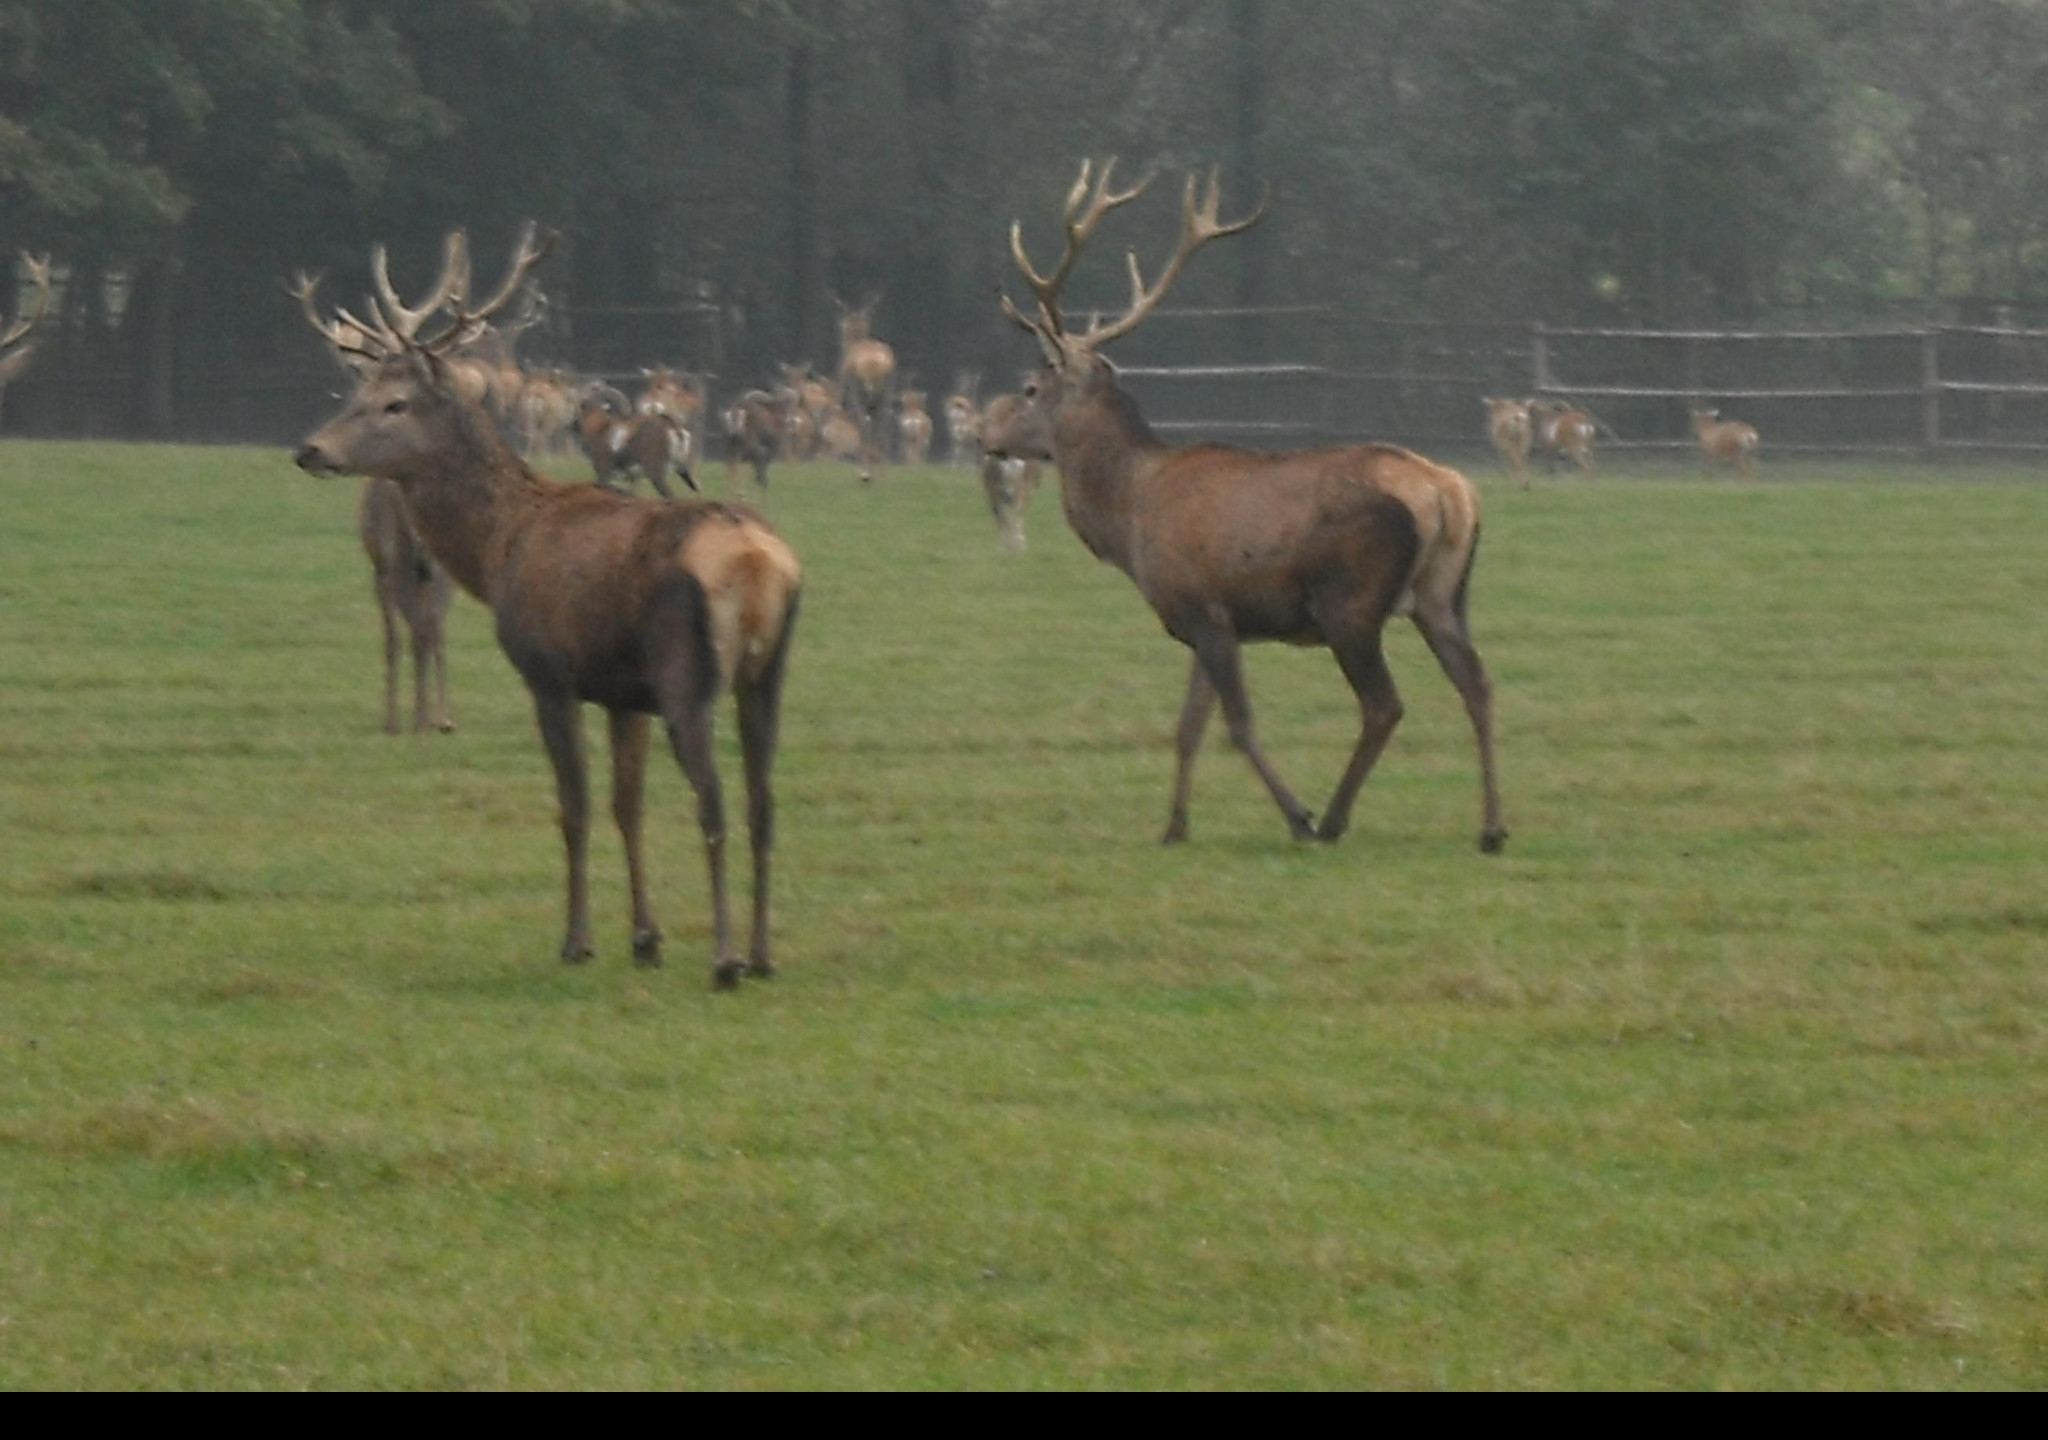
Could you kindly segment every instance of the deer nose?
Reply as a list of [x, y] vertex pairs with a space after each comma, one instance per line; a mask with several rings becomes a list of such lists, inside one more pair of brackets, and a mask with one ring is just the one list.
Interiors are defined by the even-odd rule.
[[327, 467], [320, 451], [316, 445], [309, 443], [301, 448], [296, 454], [295, 462], [298, 467], [310, 473], [318, 473]]

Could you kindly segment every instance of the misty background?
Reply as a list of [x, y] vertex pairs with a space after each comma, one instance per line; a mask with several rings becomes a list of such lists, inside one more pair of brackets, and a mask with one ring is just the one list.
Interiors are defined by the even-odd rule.
[[[1155, 266], [1173, 244], [1181, 170], [1223, 164], [1226, 216], [1275, 195], [1264, 225], [1201, 256], [1157, 319], [1117, 354], [1136, 369], [1186, 363], [1317, 366], [1379, 389], [1295, 386], [1284, 375], [1179, 387], [1184, 408], [1270, 416], [1305, 433], [1384, 428], [1392, 439], [1479, 433], [1474, 394], [1532, 388], [1532, 328], [1898, 332], [1881, 352], [1817, 337], [1784, 361], [1671, 352], [1692, 392], [1756, 381], [1870, 393], [1812, 420], [1824, 436], [1888, 422], [1929, 363], [1921, 326], [2048, 327], [2048, 0], [604, 0], [0, 0], [0, 256], [51, 251], [66, 281], [32, 371], [7, 391], [0, 429], [24, 434], [287, 440], [330, 408], [337, 376], [279, 282], [296, 268], [326, 269], [328, 302], [357, 303], [373, 241], [389, 243], [402, 290], [425, 284], [447, 228], [469, 226], [487, 281], [527, 216], [561, 229], [565, 247], [542, 271], [552, 318], [521, 342], [521, 358], [610, 374], [664, 361], [716, 369], [725, 392], [767, 380], [776, 360], [834, 362], [832, 295], [882, 297], [876, 327], [922, 386], [941, 391], [969, 367], [1005, 387], [1034, 351], [999, 319], [992, 290], [1013, 280], [1006, 230], [1017, 217], [1042, 263], [1057, 251], [1056, 210], [1084, 154], [1163, 172], [1154, 194], [1112, 223], [1074, 283], [1070, 311], [1122, 304], [1125, 245]], [[1683, 406], [1615, 399], [1609, 415], [1624, 432], [1671, 433]], [[1983, 341], [2005, 380], [2048, 383], [2041, 351]], [[1583, 368], [1626, 377], [1664, 359], [1588, 353]], [[1992, 419], [2033, 433], [2035, 410], [2018, 401]]]

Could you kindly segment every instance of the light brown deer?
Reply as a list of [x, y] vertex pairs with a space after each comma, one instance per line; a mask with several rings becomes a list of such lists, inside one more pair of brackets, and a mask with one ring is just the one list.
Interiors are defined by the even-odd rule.
[[1734, 465], [1744, 479], [1754, 479], [1754, 456], [1761, 440], [1755, 428], [1741, 421], [1720, 421], [1718, 409], [1697, 407], [1690, 414], [1700, 450], [1703, 476], [1709, 473], [1715, 464]]
[[677, 417], [664, 413], [628, 413], [622, 396], [606, 387], [609, 394], [586, 394], [579, 402], [574, 434], [593, 468], [597, 484], [608, 489], [629, 490], [634, 474], [644, 475], [664, 499], [676, 498], [665, 477], [672, 469], [690, 491], [699, 489], [691, 471], [692, 436]]
[[445, 570], [435, 563], [416, 531], [400, 487], [389, 479], [370, 479], [364, 486], [358, 510], [358, 533], [373, 570], [373, 584], [383, 625], [385, 674], [384, 731], [399, 735], [398, 673], [401, 656], [401, 625], [410, 644], [414, 670], [414, 732], [423, 734], [432, 728], [448, 734], [455, 729], [448, 701], [444, 621], [452, 601], [452, 585]]
[[1511, 477], [1519, 479], [1524, 489], [1529, 487], [1528, 459], [1533, 437], [1533, 424], [1528, 403], [1514, 399], [1482, 398], [1482, 404], [1487, 411], [1489, 436]]
[[[1477, 736], [1483, 784], [1482, 851], [1498, 852], [1506, 838], [1495, 784], [1489, 683], [1468, 632], [1466, 605], [1478, 534], [1478, 498], [1466, 478], [1403, 449], [1367, 446], [1268, 455], [1217, 445], [1170, 448], [1153, 433], [1100, 351], [1142, 324], [1205, 243], [1246, 230], [1265, 214], [1265, 203], [1242, 221], [1220, 222], [1220, 181], [1212, 171], [1205, 193], [1188, 177], [1178, 247], [1155, 283], [1147, 284], [1133, 254], [1131, 306], [1119, 317], [1070, 334], [1059, 309], [1060, 292], [1101, 219], [1145, 190], [1112, 190], [1113, 160], [1093, 184], [1085, 162], [1064, 207], [1065, 252], [1051, 273], [1041, 274], [1026, 255], [1020, 224], [1011, 230], [1013, 257], [1038, 301], [1035, 318], [1003, 299], [1005, 313], [1039, 341], [1046, 363], [1025, 389], [1026, 404], [1014, 422], [984, 437], [992, 453], [1046, 456], [1058, 465], [1066, 516], [1088, 550], [1128, 574], [1169, 632], [1195, 656], [1177, 739], [1178, 773], [1165, 841], [1186, 839], [1192, 767], [1209, 714], [1220, 699], [1232, 740], [1256, 769], [1297, 839], [1335, 840], [1346, 831], [1355, 797], [1400, 719], [1403, 709], [1381, 650], [1386, 619], [1406, 607], [1465, 703]], [[1330, 648], [1357, 697], [1362, 719], [1360, 738], [1319, 825], [1271, 768], [1257, 742], [1241, 669], [1240, 644], [1250, 639]]]
[[[567, 926], [561, 956], [573, 964], [592, 955], [586, 883], [589, 800], [581, 733], [581, 706], [590, 701], [607, 709], [612, 741], [613, 813], [625, 842], [637, 962], [659, 964], [661, 937], [647, 900], [641, 846], [642, 792], [651, 714], [663, 718], [676, 758], [695, 791], [707, 855], [713, 915], [713, 977], [720, 989], [771, 971], [769, 890], [773, 827], [772, 771], [783, 681], [802, 584], [796, 555], [756, 511], [718, 502], [671, 504], [616, 495], [594, 487], [556, 485], [537, 476], [507, 447], [489, 417], [454, 389], [445, 356], [498, 307], [555, 243], [527, 228], [501, 291], [478, 304], [458, 297], [444, 329], [426, 337], [381, 315], [363, 330], [377, 364], [337, 416], [309, 437], [296, 460], [313, 475], [357, 473], [393, 480], [402, 489], [419, 532], [457, 582], [491, 608], [501, 647], [530, 690], [556, 780], [568, 874]], [[733, 951], [726, 894], [724, 808], [711, 737], [715, 702], [729, 688], [737, 699], [754, 859], [753, 930], [747, 962]]]
[[840, 315], [841, 364], [838, 378], [841, 399], [852, 411], [861, 431], [861, 481], [869, 481], [886, 459], [880, 432], [888, 406], [890, 388], [896, 373], [896, 355], [889, 345], [872, 337], [872, 317], [880, 297], [872, 296], [857, 309], [832, 296]]
[[[1027, 508], [1041, 481], [1041, 460], [1024, 456], [983, 453], [979, 476], [1004, 549], [1015, 555], [1027, 549], [1025, 522]], [[1021, 415], [1028, 402], [1020, 395], [1001, 395], [990, 402], [984, 415], [976, 415], [974, 427], [977, 449], [984, 430], [991, 435], [1008, 435], [1018, 431]]]
[[932, 419], [926, 408], [928, 397], [924, 391], [906, 391], [899, 398], [900, 412], [896, 421], [902, 459], [907, 465], [922, 466], [928, 461], [933, 432]]
[[778, 394], [755, 389], [743, 395], [725, 412], [729, 493], [738, 467], [742, 462], [752, 467], [756, 486], [764, 495], [768, 489], [770, 464], [783, 452], [790, 417], [798, 411], [788, 392]]
[[21, 306], [14, 320], [0, 328], [0, 397], [4, 397], [7, 386], [26, 372], [35, 349], [31, 336], [48, 312], [53, 290], [49, 256], [34, 257], [24, 253], [21, 259], [35, 288], [32, 298]]
[[1535, 453], [1543, 456], [1552, 472], [1560, 462], [1571, 461], [1586, 477], [1594, 474], [1593, 447], [1600, 424], [1589, 414], [1557, 400], [1530, 400], [1527, 404], [1534, 429], [1532, 443]]
[[958, 379], [953, 393], [947, 398], [944, 408], [949, 462], [955, 465], [974, 465], [983, 457], [979, 440], [980, 408], [978, 397], [980, 377], [972, 372], [963, 372]]

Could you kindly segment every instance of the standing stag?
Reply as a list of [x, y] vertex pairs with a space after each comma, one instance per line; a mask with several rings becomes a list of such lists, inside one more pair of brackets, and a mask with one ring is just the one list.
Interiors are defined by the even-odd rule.
[[865, 483], [882, 464], [886, 447], [880, 432], [888, 407], [890, 387], [896, 372], [896, 355], [889, 345], [871, 337], [872, 317], [880, 297], [872, 296], [858, 309], [833, 296], [840, 315], [841, 361], [838, 386], [845, 402], [854, 408], [860, 433], [860, 478]]
[[30, 337], [47, 314], [53, 289], [49, 256], [35, 257], [23, 253], [22, 260], [36, 289], [33, 297], [21, 307], [14, 321], [0, 329], [0, 397], [4, 397], [7, 386], [25, 372], [35, 349]]
[[[1178, 773], [1165, 842], [1185, 841], [1193, 762], [1211, 711], [1220, 699], [1232, 741], [1255, 767], [1297, 839], [1335, 840], [1345, 832], [1356, 795], [1401, 717], [1402, 705], [1381, 650], [1388, 617], [1406, 608], [1466, 704], [1478, 740], [1483, 786], [1482, 851], [1497, 853], [1506, 841], [1495, 782], [1489, 683], [1469, 635], [1466, 606], [1479, 529], [1478, 496], [1464, 476], [1402, 449], [1370, 446], [1268, 455], [1217, 445], [1170, 448], [1150, 429], [1100, 349], [1136, 329], [1173, 285], [1189, 258], [1207, 242], [1245, 230], [1264, 216], [1266, 204], [1236, 223], [1220, 223], [1220, 179], [1212, 172], [1204, 195], [1188, 177], [1178, 247], [1155, 284], [1147, 286], [1134, 254], [1130, 259], [1132, 303], [1121, 317], [1069, 334], [1059, 309], [1060, 291], [1104, 215], [1136, 199], [1147, 185], [1114, 192], [1111, 161], [1092, 187], [1086, 162], [1064, 208], [1065, 253], [1050, 274], [1041, 274], [1026, 256], [1020, 223], [1011, 230], [1013, 257], [1039, 303], [1034, 318], [1001, 300], [1010, 319], [1037, 339], [1047, 362], [1024, 391], [1026, 406], [983, 438], [992, 453], [1042, 456], [1057, 463], [1067, 519], [1090, 552], [1128, 574], [1171, 635], [1193, 650], [1194, 662], [1177, 738]], [[1359, 699], [1362, 733], [1320, 825], [1269, 766], [1256, 740], [1239, 658], [1241, 641], [1270, 639], [1330, 649]]]
[[[403, 490], [419, 532], [458, 583], [492, 609], [499, 645], [530, 690], [557, 784], [568, 877], [567, 926], [560, 954], [572, 964], [592, 955], [586, 882], [589, 800], [581, 731], [582, 703], [598, 703], [608, 711], [613, 761], [613, 813], [624, 839], [632, 900], [634, 956], [643, 965], [659, 964], [661, 937], [647, 900], [641, 849], [642, 793], [651, 714], [663, 718], [677, 760], [695, 791], [707, 855], [713, 914], [713, 975], [719, 988], [733, 987], [744, 974], [770, 975], [769, 888], [773, 824], [771, 779], [783, 678], [800, 595], [801, 571], [794, 553], [757, 512], [711, 501], [672, 505], [543, 480], [514, 455], [484, 411], [467, 402], [453, 384], [447, 358], [496, 310], [555, 244], [528, 226], [500, 291], [479, 304], [456, 292], [444, 329], [422, 338], [417, 321], [373, 305], [371, 324], [342, 315], [363, 333], [362, 358], [373, 367], [338, 415], [308, 438], [296, 461], [313, 475], [355, 473], [393, 480]], [[711, 736], [715, 701], [729, 688], [737, 699], [754, 859], [753, 930], [748, 962], [732, 949], [725, 880], [725, 819]]]

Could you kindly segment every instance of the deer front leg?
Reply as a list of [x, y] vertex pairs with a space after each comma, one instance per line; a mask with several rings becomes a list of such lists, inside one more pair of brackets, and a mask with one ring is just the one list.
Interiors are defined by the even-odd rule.
[[377, 584], [377, 594], [384, 635], [384, 733], [397, 736], [401, 730], [397, 696], [401, 642], [395, 613], [395, 603], [388, 594], [381, 577]]
[[1291, 836], [1299, 842], [1315, 839], [1314, 817], [1271, 768], [1256, 740], [1247, 694], [1243, 683], [1238, 640], [1225, 623], [1210, 621], [1200, 626], [1194, 644], [1197, 657], [1220, 702], [1233, 746], [1246, 756], [1286, 818]]
[[543, 741], [555, 772], [567, 866], [567, 925], [560, 955], [565, 963], [578, 964], [594, 955], [589, 929], [586, 876], [588, 817], [587, 777], [582, 747], [580, 707], [571, 693], [545, 694], [535, 690], [535, 707]]
[[1193, 661], [1187, 694], [1176, 737], [1177, 769], [1175, 789], [1169, 823], [1161, 843], [1170, 845], [1185, 842], [1189, 832], [1188, 808], [1191, 795], [1193, 765], [1216, 700], [1216, 693], [1208, 678], [1198, 655]]
[[611, 710], [609, 716], [613, 777], [613, 815], [624, 842], [633, 917], [633, 957], [642, 969], [660, 966], [662, 935], [652, 915], [645, 884], [642, 833], [644, 774], [649, 735], [649, 718], [639, 712]]

